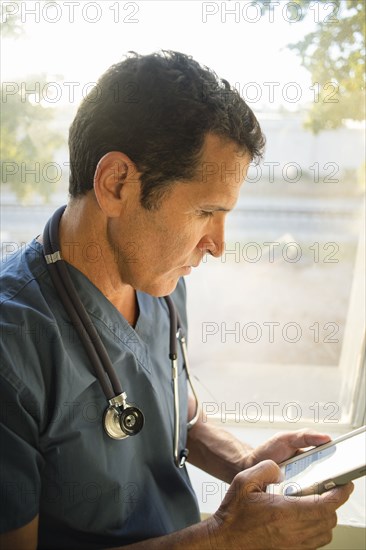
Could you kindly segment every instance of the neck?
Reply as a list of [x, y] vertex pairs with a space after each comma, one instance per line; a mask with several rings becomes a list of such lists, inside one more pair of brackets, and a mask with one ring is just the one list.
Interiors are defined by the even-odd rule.
[[113, 252], [107, 238], [107, 221], [102, 213], [94, 196], [90, 194], [79, 199], [72, 199], [68, 205], [60, 221], [59, 235], [61, 252], [63, 259], [83, 273], [106, 297], [119, 311], [133, 327], [137, 323], [138, 311], [135, 289], [121, 280], [117, 262], [115, 260]]

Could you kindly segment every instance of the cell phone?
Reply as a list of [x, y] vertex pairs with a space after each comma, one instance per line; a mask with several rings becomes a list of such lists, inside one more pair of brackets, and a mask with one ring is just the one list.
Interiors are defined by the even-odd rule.
[[268, 485], [267, 492], [274, 494], [282, 494], [292, 496], [303, 496], [313, 494], [320, 494], [333, 488], [365, 475], [366, 471], [366, 425], [358, 429], [325, 444], [321, 445], [285, 461], [279, 465], [284, 479], [280, 483]]

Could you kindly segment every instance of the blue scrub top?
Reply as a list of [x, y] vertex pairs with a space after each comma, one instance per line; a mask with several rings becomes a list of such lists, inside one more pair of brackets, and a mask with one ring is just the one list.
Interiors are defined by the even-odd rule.
[[[113, 440], [104, 433], [102, 421], [107, 402], [79, 338], [58, 298], [48, 273], [41, 245], [35, 240], [24, 249], [10, 258], [3, 266], [0, 309], [1, 317], [2, 355], [0, 383], [1, 419], [1, 494], [2, 508], [0, 529], [4, 531], [19, 528], [40, 514], [39, 549], [89, 549], [121, 546], [181, 529], [200, 521], [197, 501], [186, 470], [175, 467], [173, 455], [174, 413], [169, 347], [169, 316], [165, 301], [138, 291], [139, 317], [134, 330], [119, 312], [83, 274], [69, 265], [69, 270], [77, 291], [105, 345], [129, 402], [141, 408], [145, 417], [145, 426], [138, 435], [121, 440]], [[181, 356], [179, 360], [180, 432], [180, 448], [185, 448], [187, 432], [187, 383]], [[186, 327], [185, 287], [182, 279], [172, 296], [182, 322]]]

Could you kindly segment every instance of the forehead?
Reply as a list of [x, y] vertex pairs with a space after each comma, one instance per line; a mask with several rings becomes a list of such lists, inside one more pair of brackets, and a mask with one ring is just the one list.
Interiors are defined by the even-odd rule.
[[234, 186], [240, 186], [244, 181], [251, 159], [250, 155], [231, 140], [224, 139], [212, 134], [207, 134], [194, 179], [198, 182], [209, 183], [212, 185], [219, 184]]
[[[251, 157], [249, 153], [239, 148], [235, 142], [221, 138], [210, 133], [206, 137], [200, 160], [197, 167], [196, 173], [193, 179], [196, 184], [195, 188], [197, 194], [222, 200], [226, 197], [229, 203], [236, 200], [242, 184], [246, 176], [251, 161]], [[233, 207], [229, 204], [229, 208]]]
[[232, 140], [228, 138], [222, 137], [214, 133], [207, 133], [205, 137], [204, 142], [202, 149], [202, 160], [213, 161], [219, 156], [222, 157], [228, 157], [228, 158], [234, 154], [236, 156], [241, 159], [242, 159], [250, 154], [246, 155], [244, 149], [240, 147], [237, 143]]
[[194, 176], [190, 179], [177, 181], [168, 187], [157, 211], [161, 215], [163, 210], [167, 210], [171, 213], [208, 206], [213, 210], [231, 210], [236, 204], [241, 186], [245, 179], [251, 160], [250, 154], [239, 147], [235, 142], [220, 137], [214, 134], [207, 134], [201, 152]]
[[211, 210], [231, 210], [236, 204], [241, 186], [245, 178], [251, 159], [250, 155], [239, 149], [236, 143], [218, 137], [214, 135], [207, 135], [197, 167], [195, 175], [189, 180], [176, 182], [170, 188], [162, 204], [168, 208], [170, 212], [190, 210], [199, 208]]

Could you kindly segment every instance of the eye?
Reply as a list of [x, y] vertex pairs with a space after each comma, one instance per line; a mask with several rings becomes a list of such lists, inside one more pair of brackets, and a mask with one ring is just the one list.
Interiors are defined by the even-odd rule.
[[214, 213], [211, 211], [205, 211], [201, 210], [203, 211], [199, 211], [198, 215], [201, 217], [205, 218], [212, 217]]

